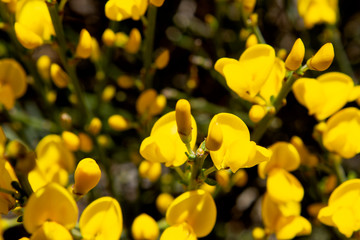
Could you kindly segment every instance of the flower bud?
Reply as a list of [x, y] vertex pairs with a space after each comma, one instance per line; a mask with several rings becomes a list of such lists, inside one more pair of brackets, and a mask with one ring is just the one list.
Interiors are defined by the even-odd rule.
[[122, 131], [128, 128], [129, 125], [127, 121], [123, 116], [119, 115], [113, 115], [108, 119], [108, 123], [110, 127], [111, 128], [116, 131]]
[[301, 65], [305, 54], [305, 48], [303, 43], [301, 39], [299, 37], [295, 42], [285, 62], [285, 66], [288, 70], [293, 71], [297, 70]]
[[229, 186], [230, 178], [230, 172], [227, 170], [221, 169], [223, 170], [216, 171], [215, 177], [217, 182], [221, 187], [226, 188]]
[[102, 40], [105, 45], [109, 47], [113, 46], [113, 45], [115, 41], [115, 34], [112, 30], [108, 28], [108, 29], [105, 30], [102, 36]]
[[130, 76], [126, 75], [122, 75], [117, 78], [117, 83], [119, 87], [126, 89], [131, 88], [134, 84], [134, 78], [133, 80]]
[[161, 173], [161, 164], [158, 162], [152, 162], [145, 160], [143, 161], [142, 161], [139, 167], [139, 174], [142, 178], [146, 178], [150, 180], [151, 182], [155, 182], [160, 177]]
[[157, 7], [161, 7], [163, 4], [165, 0], [150, 0], [150, 3], [155, 6]]
[[93, 148], [93, 142], [90, 136], [84, 133], [79, 133], [80, 146], [80, 150], [87, 153], [91, 152]]
[[208, 136], [207, 137], [205, 141], [205, 145], [208, 150], [213, 151], [217, 151], [221, 147], [223, 140], [223, 134], [221, 128], [221, 127], [216, 121], [214, 125], [213, 123], [209, 128]]
[[131, 54], [133, 54], [137, 53], [140, 48], [141, 42], [142, 41], [140, 32], [139, 31], [137, 28], [133, 28], [130, 33], [129, 35], [129, 39], [126, 45], [125, 46], [125, 51]]
[[129, 39], [129, 36], [127, 35], [123, 32], [117, 32], [115, 35], [115, 43], [114, 43], [116, 47], [120, 47], [123, 48], [125, 46]]
[[80, 141], [79, 137], [75, 134], [71, 132], [67, 131], [63, 131], [62, 135], [62, 139], [66, 147], [71, 151], [75, 151], [79, 150], [80, 146]]
[[89, 125], [88, 130], [91, 134], [96, 135], [100, 132], [102, 127], [102, 123], [100, 119], [96, 117], [91, 120]]
[[249, 118], [255, 123], [259, 122], [266, 114], [267, 112], [265, 108], [263, 106], [259, 105], [253, 105], [250, 110], [249, 113]]
[[162, 193], [157, 197], [156, 202], [156, 206], [159, 212], [165, 215], [166, 212], [168, 208], [174, 199], [175, 198], [171, 195], [167, 193]]
[[254, 9], [256, 2], [256, 0], [242, 0], [241, 3], [242, 1], [242, 6], [244, 11], [248, 14], [252, 13]]
[[145, 240], [143, 239], [150, 240], [155, 240], [158, 238], [159, 234], [159, 228], [155, 220], [150, 216], [144, 213], [138, 216], [137, 216], [133, 222], [131, 229], [132, 235], [135, 240]]
[[248, 48], [254, 45], [258, 44], [258, 40], [255, 34], [252, 34], [247, 38], [246, 43], [246, 48]]
[[323, 71], [327, 69], [331, 64], [334, 58], [334, 49], [332, 43], [327, 43], [323, 45], [314, 56], [307, 61], [307, 66], [308, 64], [309, 69], [319, 71]]
[[75, 52], [76, 57], [82, 58], [84, 59], [89, 58], [91, 53], [92, 39], [89, 33], [86, 29], [82, 29], [80, 33], [80, 36], [78, 44], [76, 50], [76, 54]]
[[241, 187], [245, 186], [248, 180], [248, 176], [246, 171], [243, 169], [239, 169], [232, 177], [232, 182], [233, 182], [235, 186], [240, 187]]
[[51, 78], [55, 85], [59, 88], [66, 88], [70, 81], [70, 79], [66, 72], [64, 72], [58, 64], [54, 63], [52, 65], [51, 63], [50, 72]]
[[170, 53], [168, 49], [167, 49], [163, 51], [162, 51], [159, 55], [155, 60], [155, 65], [157, 69], [161, 69], [165, 68], [168, 64], [170, 56]]
[[102, 97], [101, 97], [104, 102], [108, 102], [112, 100], [115, 95], [116, 91], [116, 90], [115, 86], [111, 85], [107, 85], [109, 86], [106, 86], [102, 93]]
[[36, 63], [37, 69], [40, 75], [43, 79], [48, 80], [50, 79], [50, 69], [51, 61], [50, 57], [46, 55], [42, 55], [37, 61]]
[[264, 229], [259, 227], [255, 227], [252, 232], [252, 235], [255, 240], [260, 240], [265, 239], [266, 234], [265, 233]]
[[96, 38], [92, 37], [91, 42], [91, 51], [90, 58], [93, 62], [97, 62], [100, 58], [101, 56], [101, 52], [100, 50], [98, 40], [97, 42]]
[[101, 171], [96, 161], [90, 158], [85, 158], [80, 161], [77, 166], [74, 175], [74, 181], [73, 192], [78, 195], [83, 195], [90, 191], [92, 189], [97, 185], [101, 177]]
[[185, 143], [189, 143], [190, 142], [192, 137], [191, 132], [192, 132], [191, 117], [191, 107], [189, 102], [188, 101], [184, 99], [179, 99], [181, 100], [178, 100], [176, 105], [175, 112], [176, 121], [178, 132], [182, 141]]

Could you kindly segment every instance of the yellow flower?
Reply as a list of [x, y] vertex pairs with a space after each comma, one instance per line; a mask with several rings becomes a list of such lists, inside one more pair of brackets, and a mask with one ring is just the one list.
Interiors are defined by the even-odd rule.
[[31, 235], [31, 240], [73, 240], [73, 239], [70, 233], [66, 228], [59, 224], [55, 222], [51, 221], [47, 221]]
[[[0, 158], [0, 188], [5, 189], [10, 191], [14, 191], [16, 190], [12, 188], [11, 182], [16, 180], [15, 174], [14, 171], [10, 165], [1, 155]], [[7, 214], [9, 210], [10, 210], [15, 207], [15, 200], [11, 195], [6, 193], [0, 192], [0, 214]]]
[[24, 210], [23, 221], [25, 229], [30, 233], [33, 233], [41, 227], [45, 222], [49, 221], [53, 221], [59, 224], [68, 229], [75, 227], [77, 221], [78, 215], [78, 209], [75, 201], [67, 190], [61, 186], [55, 183], [50, 183], [44, 187], [39, 189], [31, 195]]
[[187, 240], [197, 240], [197, 237], [192, 228], [188, 223], [184, 222], [182, 223], [176, 224], [165, 229], [165, 230], [162, 235], [161, 234], [160, 240], [172, 240], [176, 239]]
[[199, 190], [190, 191], [182, 194], [173, 201], [169, 207], [166, 214], [166, 220], [171, 226], [185, 222], [189, 224], [197, 237], [203, 237], [209, 234], [212, 230], [215, 224], [216, 220], [216, 216], [217, 212], [215, 203], [211, 195], [207, 192], [199, 189]]
[[15, 103], [15, 99], [19, 98], [25, 94], [27, 88], [26, 75], [25, 71], [20, 64], [13, 59], [1, 59], [0, 62], [0, 104], [4, 104], [5, 108], [9, 110], [14, 107]]
[[141, 44], [142, 40], [140, 31], [136, 28], [133, 28], [130, 32], [128, 41], [127, 42], [124, 47], [126, 52], [133, 54], [137, 53], [139, 51]]
[[259, 122], [266, 114], [267, 113], [267, 109], [263, 106], [256, 104], [250, 108], [249, 115], [250, 120], [254, 122], [255, 123]]
[[122, 75], [117, 78], [117, 82], [118, 86], [122, 88], [127, 89], [131, 88], [135, 83], [134, 79], [127, 75]]
[[68, 173], [74, 170], [75, 163], [75, 159], [73, 153], [68, 150], [65, 146], [63, 142], [61, 137], [57, 135], [48, 135], [41, 140], [38, 144], [36, 148], [37, 161], [37, 166], [30, 172], [28, 177], [31, 185], [34, 191], [47, 184], [47, 183], [54, 182], [58, 183], [64, 186], [68, 183]]
[[328, 206], [321, 209], [318, 215], [318, 219], [323, 223], [330, 226], [337, 227], [339, 231], [347, 237], [350, 238], [352, 234], [360, 229], [360, 211], [359, 207], [360, 201], [360, 179], [353, 179], [345, 182], [338, 186], [331, 195], [329, 199]]
[[85, 59], [90, 57], [91, 53], [92, 39], [89, 33], [86, 29], [82, 29], [80, 33], [79, 41], [77, 46], [75, 55], [80, 58], [84, 58]]
[[112, 29], [107, 28], [103, 33], [102, 38], [103, 43], [107, 46], [109, 47], [113, 46], [113, 45], [115, 41], [115, 34]]
[[108, 125], [109, 123], [110, 128], [116, 131], [122, 131], [126, 130], [129, 126], [129, 124], [127, 120], [122, 116], [117, 114], [110, 116], [108, 120]]
[[145, 160], [143, 161], [142, 161], [139, 167], [139, 174], [142, 178], [146, 178], [153, 182], [157, 181], [161, 174], [161, 164], [158, 162], [152, 162]]
[[148, 6], [148, 0], [130, 0], [126, 1], [116, 0], [110, 0], [106, 3], [105, 8], [105, 14], [108, 19], [115, 21], [121, 21], [126, 19], [131, 18], [134, 20], [139, 20], [142, 15], [144, 15], [145, 12]]
[[62, 70], [60, 66], [58, 64], [54, 63], [52, 63], [50, 67], [50, 74], [51, 78], [55, 85], [59, 88], [66, 88], [70, 81], [70, 78], [66, 72]]
[[240, 1], [242, 4], [243, 10], [248, 14], [252, 13], [256, 3], [256, 0], [240, 0]]
[[216, 121], [215, 124], [210, 128], [209, 129], [207, 138], [205, 140], [205, 145], [208, 150], [213, 151], [217, 151], [221, 147], [223, 140], [223, 135], [222, 130], [220, 126]]
[[325, 148], [332, 152], [334, 152], [345, 158], [351, 158], [360, 152], [360, 145], [358, 144], [360, 140], [360, 110], [354, 107], [350, 107], [342, 110], [332, 116], [326, 123], [327, 127], [323, 134], [323, 143]]
[[305, 27], [307, 28], [311, 28], [316, 24], [326, 23], [331, 24], [335, 24], [336, 22], [336, 18], [338, 1], [336, 0], [298, 0], [298, 9], [299, 15], [303, 17], [304, 19]]
[[155, 60], [155, 65], [157, 69], [161, 69], [165, 68], [168, 64], [170, 57], [170, 53], [168, 49], [166, 49], [160, 53]]
[[36, 63], [37, 69], [39, 73], [43, 79], [48, 80], [50, 79], [50, 70], [51, 60], [49, 56], [47, 55], [41, 55], [43, 56], [39, 57]]
[[[160, 162], [165, 163], [166, 166], [179, 166], [183, 164], [187, 159], [185, 153], [187, 150], [185, 144], [181, 140], [177, 131], [177, 127], [175, 117], [175, 111], [163, 115], [154, 125], [151, 131], [150, 136], [143, 140], [140, 147], [140, 154], [147, 160], [153, 162]], [[195, 146], [197, 133], [197, 128], [196, 123], [193, 117], [191, 115], [192, 127], [193, 127], [192, 136], [192, 140], [190, 144], [192, 148]]]
[[116, 199], [109, 197], [103, 197], [94, 201], [86, 207], [81, 216], [79, 222], [80, 232], [84, 239], [96, 239], [117, 240], [120, 238], [123, 226], [123, 219], [121, 209], [119, 204]]
[[168, 208], [174, 199], [175, 198], [171, 195], [167, 193], [161, 193], [156, 199], [156, 206], [160, 213], [165, 214]]
[[258, 40], [255, 34], [252, 34], [247, 38], [246, 42], [245, 46], [247, 47], [245, 48], [248, 48], [257, 44], [258, 44]]
[[88, 127], [88, 130], [91, 134], [96, 135], [100, 132], [102, 127], [102, 123], [100, 119], [96, 117], [94, 118], [92, 118]]
[[276, 143], [270, 146], [269, 149], [272, 153], [270, 160], [267, 162], [260, 163], [258, 167], [258, 172], [260, 177], [263, 178], [273, 169], [278, 168], [282, 168], [286, 170], [287, 171], [292, 171], [298, 168], [300, 164], [300, 158], [299, 154], [297, 150], [292, 144], [285, 142], [276, 142]]
[[251, 167], [262, 162], [270, 159], [270, 152], [265, 148], [256, 145], [256, 143], [250, 140], [250, 136], [249, 131], [245, 123], [235, 115], [227, 113], [221, 113], [214, 116], [209, 125], [209, 129], [213, 128], [217, 123], [221, 128], [223, 139], [221, 147], [216, 151], [210, 151], [210, 154], [215, 166], [218, 170], [224, 168], [230, 167], [232, 172], [236, 172], [240, 168], [246, 168]]
[[255, 227], [252, 232], [252, 235], [255, 240], [261, 240], [265, 238], [266, 234], [263, 228], [257, 227]]
[[301, 164], [305, 165], [309, 167], [316, 167], [319, 161], [318, 157], [310, 152], [309, 151], [304, 144], [301, 138], [297, 136], [293, 136], [290, 141], [297, 150], [299, 154], [301, 160]]
[[17, 6], [15, 15], [16, 19], [15, 26], [15, 32], [17, 37], [19, 41], [24, 47], [29, 49], [33, 49], [43, 44], [43, 42], [51, 39], [51, 35], [55, 35], [50, 15], [47, 6], [45, 2], [41, 0], [21, 0], [17, 2]]
[[348, 98], [354, 89], [354, 84], [351, 78], [345, 74], [338, 72], [329, 72], [331, 73], [326, 73], [320, 76], [316, 79], [308, 78], [303, 78], [299, 79], [294, 83], [293, 87], [293, 91], [296, 98], [299, 102], [301, 104], [307, 108], [309, 112], [309, 115], [314, 115], [318, 120], [322, 120], [327, 118], [336, 112], [340, 109], [350, 100], [352, 100]]
[[165, 96], [161, 94], [157, 94], [155, 90], [153, 89], [147, 89], [141, 93], [136, 102], [136, 109], [139, 114], [147, 114], [150, 116], [154, 116], [162, 112], [166, 105], [167, 101]]
[[80, 161], [77, 166], [75, 170], [74, 177], [74, 183], [73, 190], [75, 194], [82, 195], [86, 194], [88, 192], [95, 187], [98, 183], [101, 177], [101, 171], [96, 161], [90, 158], [85, 158]]
[[270, 233], [275, 233], [277, 239], [292, 239], [297, 236], [307, 235], [311, 233], [312, 228], [310, 222], [306, 219], [300, 216], [300, 203], [296, 202], [289, 202], [282, 204], [278, 204], [271, 199], [267, 193], [263, 196], [262, 207], [262, 214], [263, 220], [266, 230]]
[[165, 0], [150, 0], [150, 3], [157, 7], [161, 7], [163, 4]]
[[102, 101], [106, 102], [110, 102], [114, 97], [116, 93], [116, 87], [112, 85], [107, 85], [104, 89], [101, 96]]
[[80, 142], [80, 150], [87, 153], [91, 152], [93, 149], [93, 142], [91, 138], [88, 134], [80, 132], [78, 135]]
[[327, 43], [323, 45], [314, 56], [307, 61], [307, 66], [308, 64], [309, 69], [319, 71], [323, 71], [327, 69], [331, 64], [334, 58], [334, 49], [332, 43]]
[[69, 131], [63, 131], [62, 134], [62, 139], [64, 143], [65, 146], [71, 151], [78, 151], [80, 147], [80, 141], [79, 137], [75, 134]]
[[239, 169], [232, 177], [232, 182], [233, 182], [235, 186], [240, 187], [241, 187], [245, 186], [248, 180], [248, 176], [247, 172], [243, 169]]
[[228, 188], [230, 181], [230, 172], [228, 170], [222, 169], [218, 171], [216, 171], [215, 176], [215, 178], [219, 186], [220, 186], [226, 190]]
[[245, 50], [238, 61], [234, 59], [226, 58], [222, 58], [218, 60], [215, 64], [215, 69], [224, 76], [228, 86], [236, 93], [241, 97], [247, 100], [252, 101], [260, 91], [263, 85], [269, 76], [272, 69], [274, 65], [275, 59], [275, 52], [273, 48], [269, 45], [263, 44], [257, 44]]
[[177, 130], [181, 139], [184, 143], [189, 143], [192, 139], [192, 130], [191, 107], [189, 102], [185, 99], [181, 99], [177, 101], [176, 106], [175, 113], [177, 128]]
[[152, 217], [147, 214], [143, 213], [136, 217], [133, 222], [131, 227], [131, 231], [132, 235], [135, 240], [155, 240], [158, 238], [159, 234], [159, 228], [157, 223], [156, 222]]
[[305, 52], [305, 48], [303, 43], [301, 39], [299, 37], [295, 42], [287, 58], [286, 57], [285, 65], [288, 70], [294, 71], [298, 69], [301, 65], [304, 58]]

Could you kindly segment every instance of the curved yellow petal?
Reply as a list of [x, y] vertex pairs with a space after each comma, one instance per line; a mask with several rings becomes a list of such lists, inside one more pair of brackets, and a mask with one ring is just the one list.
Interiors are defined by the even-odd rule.
[[27, 83], [25, 70], [24, 69], [18, 62], [13, 59], [1, 59], [0, 62], [0, 83], [5, 84], [9, 84], [13, 92], [15, 98], [18, 98], [24, 95], [26, 91], [27, 87]]
[[221, 59], [217, 60], [214, 66], [214, 69], [220, 73], [220, 74], [224, 76], [224, 74], [223, 70], [226, 65], [232, 63], [236, 63], [234, 64], [238, 63], [238, 60], [237, 60], [230, 58], [219, 58]]
[[7, 110], [9, 110], [13, 108], [15, 104], [15, 97], [12, 89], [9, 84], [4, 84], [6, 85], [0, 86], [0, 104], [3, 104]]
[[166, 228], [162, 235], [161, 234], [160, 240], [197, 240], [197, 237], [190, 225], [184, 222], [184, 223], [177, 224]]
[[172, 202], [169, 207], [166, 214], [166, 221], [171, 225], [181, 224], [185, 222], [189, 224], [193, 230], [197, 237], [203, 237], [209, 234], [212, 230], [215, 224], [217, 211], [215, 203], [211, 195], [207, 192], [200, 189], [183, 193]]
[[158, 238], [159, 234], [159, 228], [157, 223], [152, 217], [147, 214], [143, 213], [136, 217], [133, 222], [131, 227], [131, 231], [132, 235], [135, 240], [140, 240], [144, 239], [149, 240], [155, 240]]
[[79, 222], [80, 231], [84, 239], [92, 239], [98, 237], [102, 239], [113, 240], [118, 240], [121, 235], [123, 224], [123, 219], [121, 209], [119, 204], [116, 199], [109, 197], [103, 197], [94, 201], [86, 207], [81, 216]]
[[311, 234], [312, 228], [311, 224], [308, 220], [301, 216], [291, 216], [289, 217], [283, 217], [278, 220], [276, 227], [276, 238], [280, 240], [283, 239], [292, 239], [297, 236], [307, 235]]
[[49, 221], [51, 222], [46, 222], [32, 234], [31, 239], [32, 240], [73, 240], [73, 239], [70, 233], [66, 228], [59, 224], [55, 222]]
[[33, 233], [47, 221], [53, 221], [59, 223], [67, 229], [73, 228], [76, 224], [78, 216], [78, 209], [75, 201], [67, 190], [61, 186], [55, 183], [51, 183], [40, 189], [31, 195], [24, 210], [23, 221], [25, 229], [30, 233]]

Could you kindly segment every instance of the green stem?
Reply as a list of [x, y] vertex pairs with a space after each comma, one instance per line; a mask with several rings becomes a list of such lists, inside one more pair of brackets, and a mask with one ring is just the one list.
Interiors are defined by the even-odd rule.
[[150, 5], [148, 9], [148, 13], [147, 18], [148, 16], [148, 21], [146, 33], [146, 37], [145, 41], [146, 41], [145, 49], [143, 58], [144, 58], [145, 75], [144, 76], [144, 84], [146, 88], [151, 88], [152, 86], [152, 82], [153, 74], [150, 72], [151, 68], [152, 60], [155, 30], [156, 20], [157, 11], [157, 7]]
[[183, 171], [182, 171], [180, 167], [174, 167], [173, 169], [176, 171], [180, 178], [184, 181], [186, 181], [185, 175]]
[[335, 159], [334, 164], [334, 166], [337, 177], [340, 182], [341, 183], [345, 182], [347, 179], [346, 174], [345, 176], [345, 172], [342, 166], [340, 161], [336, 161]]
[[253, 32], [256, 36], [259, 42], [259, 43], [266, 44], [266, 42], [257, 24], [256, 25], [252, 25], [251, 27]]
[[205, 170], [203, 174], [204, 174], [204, 177], [206, 177], [213, 172], [214, 172], [218, 169], [214, 166], [211, 167]]
[[196, 155], [195, 157], [195, 153], [191, 147], [190, 142], [185, 144], [188, 152], [189, 154], [189, 158], [193, 160], [194, 158], [195, 160]]
[[188, 191], [194, 190], [198, 188], [199, 183], [198, 179], [200, 175], [201, 171], [204, 161], [208, 154], [207, 150], [206, 152], [205, 149], [205, 140], [200, 146], [198, 150], [197, 151], [195, 160], [192, 165], [191, 172], [190, 181], [188, 187]]
[[87, 117], [91, 117], [91, 114], [85, 103], [81, 88], [80, 87], [79, 79], [77, 77], [76, 72], [74, 67], [69, 65], [67, 61], [66, 52], [67, 47], [66, 46], [66, 42], [62, 24], [59, 17], [58, 12], [56, 8], [57, 4], [48, 4], [48, 7], [56, 35], [57, 43], [58, 41], [59, 46], [58, 50], [61, 61], [65, 69], [72, 81], [72, 85], [73, 85], [80, 111], [82, 111], [85, 115], [84, 121], [86, 121]]
[[265, 116], [256, 126], [254, 130], [251, 135], [251, 140], [257, 142], [259, 141], [267, 129], [270, 123], [273, 119], [276, 114], [282, 106], [283, 105], [283, 101], [291, 90], [292, 86], [294, 83], [296, 79], [293, 74], [291, 71], [286, 81], [282, 87], [278, 95], [275, 99], [273, 103], [273, 105], [275, 109], [275, 113], [268, 112]]

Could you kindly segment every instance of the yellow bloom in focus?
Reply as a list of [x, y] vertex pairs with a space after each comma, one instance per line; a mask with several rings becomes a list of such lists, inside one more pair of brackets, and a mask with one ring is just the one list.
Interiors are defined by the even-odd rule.
[[68, 191], [61, 186], [55, 183], [51, 183], [33, 193], [30, 197], [25, 208], [23, 218], [24, 227], [29, 233], [33, 233], [41, 227], [45, 223], [48, 221], [52, 221], [57, 223], [68, 229], [75, 227], [77, 221], [78, 215], [78, 209], [75, 201]]
[[[140, 147], [140, 154], [147, 160], [153, 162], [158, 162], [165, 163], [166, 166], [179, 166], [183, 164], [187, 159], [185, 153], [187, 150], [185, 144], [181, 140], [178, 133], [177, 128], [175, 117], [175, 111], [166, 114], [159, 119], [154, 125], [151, 131], [150, 136], [143, 140]], [[196, 141], [197, 132], [197, 128], [196, 123], [193, 117], [191, 115], [192, 127], [193, 127], [192, 134], [192, 140], [190, 143], [191, 147], [194, 148]]]
[[160, 238], [160, 240], [173, 240], [177, 239], [186, 240], [197, 240], [197, 237], [192, 228], [188, 223], [184, 222], [185, 223], [180, 223], [169, 227], [165, 229]]
[[91, 53], [92, 39], [89, 33], [86, 29], [82, 29], [80, 33], [79, 41], [77, 46], [75, 55], [80, 58], [84, 58], [85, 59], [90, 57]]
[[239, 168], [246, 168], [251, 167], [264, 161], [269, 161], [271, 153], [267, 149], [257, 145], [255, 142], [251, 141], [249, 131], [245, 123], [235, 115], [227, 113], [221, 113], [214, 116], [209, 125], [209, 129], [213, 128], [217, 123], [221, 128], [223, 139], [221, 147], [216, 151], [210, 151], [210, 154], [215, 166], [218, 170], [229, 167], [232, 172], [236, 172]]
[[262, 44], [257, 44], [245, 50], [238, 61], [234, 59], [224, 58], [219, 59], [215, 64], [214, 68], [225, 77], [228, 86], [241, 97], [247, 100], [252, 101], [260, 91], [263, 85], [269, 76], [275, 61], [275, 51], [270, 45]]
[[133, 28], [130, 32], [128, 41], [124, 47], [126, 52], [133, 54], [137, 53], [139, 51], [141, 44], [141, 42], [142, 40], [140, 31], [136, 28]]
[[360, 179], [352, 179], [343, 183], [334, 190], [329, 199], [328, 206], [321, 209], [318, 215], [318, 219], [324, 224], [338, 228], [339, 231], [347, 237], [350, 238], [354, 232], [360, 230], [360, 211], [359, 207], [360, 201]]
[[70, 233], [66, 228], [59, 224], [55, 222], [51, 221], [47, 221], [31, 235], [31, 240], [73, 240], [73, 239]]
[[161, 94], [157, 94], [155, 90], [153, 89], [147, 89], [141, 93], [136, 102], [136, 109], [139, 114], [147, 114], [150, 116], [154, 116], [161, 113], [165, 107], [167, 102], [166, 98], [165, 96]]
[[70, 78], [66, 72], [62, 70], [60, 66], [58, 64], [54, 63], [52, 63], [50, 67], [50, 74], [51, 78], [55, 85], [59, 88], [66, 88], [70, 81]]
[[199, 189], [200, 190], [189, 191], [182, 194], [173, 201], [169, 207], [166, 214], [166, 221], [172, 226], [178, 224], [185, 223], [189, 224], [191, 228], [197, 237], [204, 237], [210, 233], [215, 225], [217, 212], [215, 203], [211, 195], [207, 192]]
[[161, 164], [158, 162], [152, 162], [145, 160], [143, 161], [142, 161], [139, 167], [139, 174], [142, 178], [146, 178], [153, 182], [157, 181], [161, 174]]
[[147, 214], [143, 213], [136, 217], [133, 222], [131, 227], [131, 231], [132, 235], [135, 240], [155, 240], [158, 238], [159, 234], [159, 228], [157, 223], [156, 222], [152, 217]]
[[29, 49], [33, 49], [43, 44], [43, 42], [51, 39], [51, 35], [55, 35], [55, 34], [51, 19], [47, 6], [45, 2], [41, 0], [19, 0], [17, 3], [16, 11], [15, 15], [16, 19], [15, 26], [15, 32], [17, 37], [19, 41], [24, 47]]
[[34, 191], [51, 182], [55, 182], [63, 186], [65, 186], [68, 182], [68, 173], [73, 171], [75, 166], [75, 159], [73, 153], [67, 149], [63, 142], [61, 137], [57, 135], [48, 135], [41, 140], [38, 144], [36, 148], [37, 161], [37, 166], [31, 171], [28, 176], [29, 181]]
[[360, 145], [358, 144], [360, 140], [360, 110], [354, 107], [350, 107], [342, 110], [332, 116], [326, 123], [327, 127], [324, 132], [322, 140], [325, 147], [327, 149], [331, 152], [334, 152], [345, 158], [351, 158], [360, 152]]
[[96, 186], [100, 180], [101, 176], [101, 171], [96, 161], [90, 158], [85, 158], [80, 161], [77, 166], [75, 170], [74, 177], [74, 183], [73, 190], [75, 194], [82, 195], [86, 194], [88, 192]]
[[307, 66], [308, 64], [309, 69], [319, 71], [323, 71], [329, 68], [334, 58], [334, 49], [332, 44], [331, 43], [327, 43], [323, 45], [314, 56], [307, 61]]
[[156, 199], [156, 206], [160, 213], [165, 214], [168, 208], [174, 199], [175, 198], [171, 195], [167, 193], [161, 193]]
[[123, 219], [121, 209], [119, 204], [116, 199], [109, 197], [103, 197], [94, 201], [86, 207], [81, 216], [79, 222], [80, 232], [84, 239], [96, 239], [117, 240], [120, 238], [123, 226]]
[[270, 234], [275, 233], [277, 239], [282, 240], [288, 239], [292, 239], [297, 236], [307, 235], [311, 233], [312, 229], [310, 222], [306, 219], [300, 216], [300, 212], [301, 208], [300, 203], [296, 202], [287, 202], [283, 204], [278, 204], [271, 199], [267, 193], [263, 196], [262, 207], [262, 215], [264, 224], [266, 229]]
[[331, 73], [326, 73], [320, 76], [316, 79], [308, 78], [301, 78], [296, 81], [293, 86], [293, 91], [296, 98], [299, 102], [301, 104], [307, 108], [309, 112], [309, 115], [314, 115], [318, 120], [322, 120], [327, 118], [339, 110], [350, 100], [349, 97], [354, 89], [354, 85], [353, 81], [350, 77], [345, 74], [338, 72], [329, 72]]
[[27, 88], [26, 75], [25, 71], [19, 63], [13, 59], [1, 59], [0, 62], [0, 104], [4, 104], [5, 108], [9, 110], [14, 107], [15, 103], [15, 99], [19, 98], [25, 94]]
[[311, 28], [316, 24], [326, 23], [331, 24], [335, 24], [336, 22], [336, 17], [338, 9], [338, 1], [336, 0], [298, 0], [298, 9], [299, 15], [303, 17], [306, 29], [307, 28]]
[[121, 21], [126, 19], [131, 18], [134, 20], [139, 20], [142, 15], [144, 15], [145, 12], [148, 6], [148, 0], [129, 0], [125, 1], [119, 0], [110, 0], [106, 3], [105, 8], [105, 14], [108, 19], [115, 21]]
[[301, 65], [304, 58], [305, 52], [305, 48], [303, 43], [301, 39], [299, 37], [295, 42], [287, 58], [286, 57], [285, 65], [288, 70], [294, 71], [298, 69]]
[[155, 6], [157, 7], [161, 7], [163, 4], [165, 0], [150, 0], [150, 3]]
[[292, 171], [298, 168], [300, 164], [300, 158], [299, 154], [297, 150], [292, 144], [285, 142], [276, 142], [276, 143], [272, 145], [268, 148], [272, 153], [270, 160], [267, 162], [260, 163], [258, 167], [258, 173], [260, 177], [264, 179], [265, 177], [272, 169], [279, 168], [285, 169], [287, 171]]

